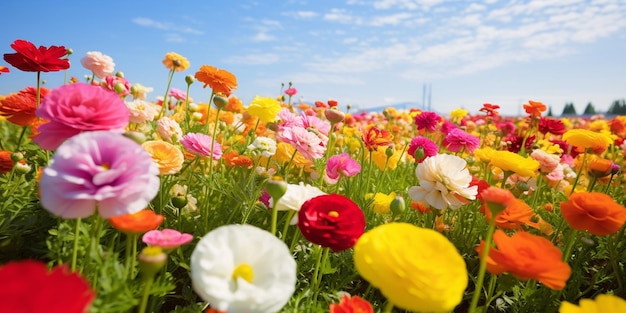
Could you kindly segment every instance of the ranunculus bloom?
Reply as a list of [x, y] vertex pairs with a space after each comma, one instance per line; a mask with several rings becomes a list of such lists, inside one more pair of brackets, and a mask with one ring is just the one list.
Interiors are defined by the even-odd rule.
[[275, 98], [267, 97], [255, 96], [248, 107], [247, 112], [252, 116], [258, 117], [262, 121], [266, 123], [273, 122], [278, 114], [282, 109], [279, 102]]
[[247, 148], [247, 150], [250, 150], [253, 155], [259, 155], [263, 157], [268, 158], [276, 154], [277, 144], [275, 140], [271, 138], [262, 136], [257, 136], [251, 144]]
[[334, 194], [328, 194], [315, 197], [305, 202], [298, 213], [298, 225], [304, 237], [311, 242], [326, 248], [329, 248], [335, 252], [342, 251], [353, 247], [359, 237], [363, 234], [366, 224], [365, 217], [358, 205], [348, 198], [342, 195]]
[[516, 153], [508, 151], [499, 150], [494, 152], [489, 156], [491, 157], [490, 164], [499, 168], [504, 171], [510, 171], [515, 173], [520, 176], [529, 177], [533, 177], [537, 175], [537, 172], [540, 166], [539, 162], [531, 158], [521, 156]]
[[125, 233], [133, 233], [140, 234], [158, 228], [164, 220], [164, 216], [156, 213], [148, 208], [135, 213], [121, 215], [109, 218], [109, 222], [113, 228]]
[[235, 75], [228, 71], [211, 66], [207, 65], [202, 65], [199, 70], [199, 71], [195, 73], [195, 78], [199, 81], [204, 83], [203, 88], [210, 87], [215, 94], [220, 93], [227, 97], [231, 94], [233, 90], [237, 88], [237, 80]]
[[4, 66], [0, 66], [0, 76], [3, 73], [9, 73], [10, 71], [10, 69], [8, 67]]
[[200, 297], [211, 304], [211, 308], [230, 313], [274, 313], [280, 311], [289, 300], [295, 290], [296, 280], [296, 262], [285, 243], [269, 232], [250, 225], [231, 224], [214, 229], [201, 239], [196, 246], [191, 256], [191, 277], [193, 288]]
[[79, 218], [88, 217], [96, 211], [105, 219], [120, 215], [137, 212], [145, 208], [156, 195], [159, 189], [158, 169], [147, 152], [136, 142], [119, 134], [105, 131], [83, 132], [69, 139], [57, 149], [48, 167], [44, 169], [39, 185], [40, 198], [42, 206], [55, 215], [65, 218]]
[[172, 249], [192, 241], [194, 237], [190, 234], [184, 233], [180, 233], [179, 231], [171, 229], [164, 229], [162, 230], [151, 230], [145, 233], [142, 237], [142, 241], [146, 244], [153, 246], [157, 246], [166, 249]]
[[0, 268], [0, 312], [7, 313], [28, 313], [35, 312], [58, 313], [83, 313], [87, 312], [96, 295], [86, 280], [77, 273], [70, 272], [67, 266], [58, 266], [49, 271], [45, 263], [33, 260], [24, 260], [4, 264]]
[[385, 214], [389, 212], [391, 208], [391, 203], [396, 197], [396, 193], [392, 192], [388, 194], [378, 192], [378, 193], [374, 194], [370, 193], [365, 195], [365, 200], [371, 200], [370, 208], [377, 214]]
[[363, 132], [362, 139], [365, 146], [369, 151], [373, 151], [377, 150], [379, 146], [388, 146], [392, 144], [393, 138], [393, 134], [386, 130], [376, 128], [375, 126], [370, 126]]
[[602, 236], [616, 233], [626, 222], [626, 208], [618, 203], [611, 197], [603, 193], [595, 192], [577, 192], [570, 195], [568, 200], [560, 204], [561, 213], [563, 217], [573, 229], [587, 231], [595, 235]]
[[[496, 226], [505, 229], [513, 229], [522, 230], [522, 225], [534, 225], [531, 220], [535, 214], [532, 208], [522, 200], [514, 198], [505, 204], [505, 208], [496, 215], [495, 222]], [[485, 215], [487, 221], [491, 220], [493, 216], [491, 210], [483, 208], [480, 209]]]
[[129, 102], [125, 102], [130, 112], [130, 116], [129, 118], [130, 122], [141, 124], [147, 121], [152, 121], [159, 113], [159, 107], [153, 103], [143, 100], [139, 99], [135, 99]]
[[119, 96], [114, 93], [92, 85], [81, 83], [76, 83], [61, 86], [51, 91], [36, 112], [38, 116], [50, 120], [37, 128], [37, 135], [32, 139], [42, 148], [48, 150], [54, 150], [66, 139], [85, 131], [107, 130], [122, 133], [129, 122], [129, 110]]
[[539, 122], [538, 127], [539, 132], [543, 134], [551, 133], [552, 134], [561, 135], [566, 132], [566, 128], [565, 125], [562, 120], [558, 119], [554, 119], [545, 117], [542, 117]]
[[[309, 200], [315, 197], [326, 194], [317, 187], [306, 184], [301, 182], [298, 184], [287, 184], [287, 189], [284, 195], [277, 201], [275, 205], [275, 209], [281, 211], [289, 211], [287, 210], [299, 211], [304, 203]], [[296, 224], [298, 220], [296, 215], [291, 223]], [[269, 202], [270, 206], [274, 205], [273, 199]]]
[[528, 103], [523, 105], [524, 110], [532, 117], [540, 117], [542, 113], [542, 112], [546, 111], [547, 107], [541, 102], [529, 100]]
[[[497, 275], [507, 272], [522, 280], [534, 279], [542, 283], [547, 287], [554, 290], [560, 290], [564, 288], [566, 283], [570, 276], [571, 270], [568, 264], [562, 261], [562, 255], [561, 250], [554, 246], [548, 239], [525, 232], [521, 231], [514, 234], [510, 237], [501, 230], [497, 230], [494, 234], [494, 240], [496, 247], [490, 249], [487, 259], [487, 270], [491, 273]], [[481, 241], [480, 246], [476, 250], [480, 256], [484, 247], [484, 241]]]
[[174, 174], [179, 172], [182, 168], [184, 160], [184, 156], [181, 150], [176, 146], [164, 141], [146, 141], [141, 146], [151, 155], [152, 159], [158, 167], [161, 175]]
[[340, 300], [338, 304], [334, 303], [330, 304], [329, 308], [330, 312], [328, 313], [374, 313], [372, 305], [366, 300], [358, 296], [351, 296], [344, 294]]
[[322, 138], [327, 139], [327, 137], [323, 137], [300, 126], [292, 126], [290, 127], [283, 127], [276, 135], [277, 140], [288, 143], [295, 147], [303, 156], [310, 160], [322, 158], [326, 150], [325, 143]]
[[438, 124], [442, 118], [434, 112], [422, 112], [414, 117], [414, 121], [419, 131], [420, 130], [424, 130], [428, 132], [432, 132], [436, 130]]
[[411, 139], [411, 141], [407, 150], [407, 154], [413, 157], [417, 163], [421, 163], [425, 158], [436, 155], [439, 149], [437, 145], [431, 140], [425, 137], [418, 136]]
[[[7, 117], [7, 120], [12, 123], [21, 126], [31, 126], [37, 117], [35, 113], [37, 108], [36, 93], [36, 88], [32, 87], [27, 87], [17, 93], [11, 94], [0, 100], [0, 116]], [[42, 87], [40, 89], [40, 101], [51, 92], [49, 89]]]
[[165, 54], [165, 58], [162, 62], [165, 66], [167, 68], [171, 70], [175, 68], [175, 72], [180, 72], [186, 70], [190, 65], [188, 59], [177, 53], [173, 52], [169, 52]]
[[463, 150], [466, 152], [471, 153], [480, 146], [480, 139], [458, 128], [454, 128], [447, 133], [442, 142], [442, 146], [444, 146], [451, 152], [459, 152]]
[[432, 229], [421, 228], [407, 223], [392, 222], [378, 226], [367, 232], [358, 240], [354, 248], [354, 260], [357, 272], [380, 291], [394, 306], [411, 311], [430, 312], [445, 312], [452, 311], [461, 301], [468, 282], [468, 276], [465, 262], [452, 243], [444, 236]]
[[618, 296], [609, 294], [602, 294], [593, 299], [581, 299], [578, 305], [575, 305], [569, 302], [565, 301], [562, 302], [559, 309], [559, 313], [611, 313], [626, 312], [626, 301]]
[[613, 141], [610, 136], [604, 133], [601, 133], [586, 129], [571, 129], [566, 132], [562, 135], [562, 139], [568, 144], [581, 148], [585, 149], [589, 148], [595, 151], [602, 151], [606, 149]]
[[82, 66], [88, 70], [92, 71], [95, 76], [102, 79], [113, 74], [115, 66], [115, 64], [110, 56], [106, 55], [101, 52], [97, 51], [89, 51], [81, 60]]
[[0, 174], [4, 174], [10, 172], [15, 164], [11, 158], [12, 152], [7, 150], [0, 150]]
[[297, 89], [292, 87], [293, 88], [289, 88], [284, 91], [285, 94], [291, 97], [292, 96], [293, 96], [297, 93]]
[[222, 155], [221, 145], [216, 141], [212, 143], [213, 139], [209, 136], [201, 133], [187, 133], [179, 142], [190, 152], [196, 155], [208, 157], [212, 155], [213, 160], [219, 160]]
[[49, 48], [42, 46], [38, 48], [31, 42], [24, 40], [15, 40], [11, 47], [17, 52], [12, 54], [4, 54], [4, 60], [13, 66], [23, 71], [30, 72], [54, 72], [64, 70], [69, 68], [70, 64], [69, 60], [63, 57], [67, 55], [67, 49], [63, 46], [50, 46]]
[[108, 90], [116, 93], [120, 96], [125, 96], [131, 94], [131, 87], [130, 83], [127, 79], [123, 77], [113, 76], [110, 75], [105, 77], [104, 81], [100, 82], [102, 87]]
[[174, 142], [178, 142], [183, 137], [183, 133], [181, 127], [176, 121], [169, 117], [165, 116], [157, 120], [156, 125], [156, 131], [160, 138], [170, 143]]
[[467, 162], [463, 159], [457, 156], [446, 154], [440, 154], [427, 158], [418, 164], [415, 172], [419, 182], [419, 186], [410, 187], [408, 191], [410, 197], [415, 201], [419, 201], [426, 202], [437, 209], [444, 209], [449, 207], [455, 209], [468, 202], [475, 199], [477, 194], [477, 186], [469, 186], [472, 180], [472, 176], [467, 168]]
[[356, 175], [361, 171], [361, 167], [358, 162], [352, 159], [348, 153], [342, 153], [337, 155], [331, 156], [328, 160], [326, 166], [326, 174], [327, 182], [332, 183], [336, 183], [341, 176], [351, 177]]

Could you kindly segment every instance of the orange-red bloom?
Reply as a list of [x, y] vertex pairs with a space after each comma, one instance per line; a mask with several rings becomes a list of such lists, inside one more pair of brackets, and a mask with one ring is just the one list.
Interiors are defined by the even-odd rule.
[[24, 40], [15, 40], [11, 47], [17, 52], [12, 54], [4, 54], [4, 60], [13, 66], [23, 71], [30, 72], [54, 72], [64, 70], [70, 68], [70, 63], [68, 59], [62, 58], [67, 55], [67, 49], [63, 46], [52, 46], [48, 48], [43, 46], [37, 47], [31, 42]]
[[238, 151], [230, 151], [230, 152], [223, 154], [222, 157], [224, 160], [227, 166], [232, 166], [230, 167], [238, 166], [243, 167], [250, 168], [254, 165], [253, 164], [252, 160], [248, 157], [244, 155], [239, 155]]
[[[21, 126], [30, 126], [37, 118], [35, 111], [37, 107], [36, 94], [36, 88], [31, 87], [27, 87], [23, 90], [9, 95], [0, 101], [0, 116], [5, 116], [9, 122]], [[41, 87], [40, 90], [40, 101], [51, 91], [49, 89]]]
[[565, 202], [561, 202], [560, 208], [563, 217], [573, 229], [587, 231], [595, 235], [602, 236], [616, 233], [622, 227], [626, 221], [626, 208], [618, 203], [612, 198], [604, 193], [594, 192], [578, 192], [570, 195], [569, 200]]
[[14, 163], [12, 159], [11, 158], [12, 152], [10, 151], [4, 150], [0, 150], [0, 175], [3, 174], [10, 172], [14, 165]]
[[150, 209], [146, 209], [133, 214], [127, 214], [110, 218], [109, 223], [116, 229], [125, 233], [131, 233], [140, 234], [158, 228], [164, 220], [164, 216], [156, 213]]
[[8, 67], [4, 66], [0, 66], [0, 74], [5, 73], [9, 73], [10, 71], [10, 69]]
[[[537, 224], [530, 222], [534, 214], [535, 214], [532, 208], [522, 200], [514, 198], [507, 205], [505, 209], [496, 215], [495, 222], [496, 226], [505, 229], [516, 229], [521, 230], [522, 225], [530, 225], [534, 226]], [[490, 210], [484, 210], [487, 221], [491, 221], [492, 215]]]
[[373, 308], [371, 304], [366, 300], [360, 297], [356, 296], [350, 296], [345, 293], [341, 299], [339, 304], [330, 304], [330, 313], [374, 313]]
[[195, 74], [195, 78], [204, 83], [204, 89], [208, 84], [214, 93], [221, 93], [228, 97], [231, 94], [233, 90], [237, 88], [237, 80], [235, 75], [225, 70], [219, 69], [215, 67], [207, 65], [203, 65]]
[[[494, 241], [497, 247], [490, 249], [487, 259], [487, 269], [490, 273], [498, 275], [507, 272], [521, 280], [534, 279], [544, 284], [545, 286], [554, 290], [559, 290], [563, 289], [571, 274], [571, 269], [568, 264], [562, 261], [562, 254], [560, 250], [551, 243], [548, 239], [525, 232], [519, 232], [509, 237], [501, 230], [497, 230], [494, 234]], [[480, 256], [485, 244], [482, 240], [480, 246], [476, 249]]]
[[494, 105], [487, 103], [485, 103], [481, 109], [478, 111], [485, 112], [487, 116], [498, 116], [499, 114], [497, 110], [501, 107], [498, 105]]
[[388, 146], [392, 144], [393, 139], [393, 135], [388, 131], [379, 129], [374, 126], [369, 126], [363, 134], [362, 139], [365, 146], [369, 151], [377, 151], [379, 146]]
[[524, 110], [532, 117], [540, 117], [542, 113], [546, 111], [547, 107], [541, 102], [529, 100], [528, 103], [523, 105]]

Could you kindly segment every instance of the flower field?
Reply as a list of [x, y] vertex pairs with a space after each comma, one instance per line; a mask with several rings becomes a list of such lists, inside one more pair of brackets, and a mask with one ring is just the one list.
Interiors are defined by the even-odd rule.
[[[376, 312], [626, 312], [626, 263], [624, 166], [626, 117], [547, 117], [545, 104], [531, 99], [523, 107], [525, 116], [500, 116], [498, 104], [485, 104], [477, 113], [458, 108], [450, 112], [386, 109], [379, 113], [355, 112], [333, 100], [305, 104], [292, 101], [298, 91], [291, 82], [280, 94], [255, 97], [249, 104], [237, 98], [237, 74], [205, 64], [194, 71], [186, 57], [170, 51], [162, 61], [167, 90], [155, 94], [140, 82], [131, 82], [115, 70], [112, 58], [97, 51], [76, 57], [63, 46], [39, 47], [25, 40], [16, 40], [3, 58], [12, 67], [0, 66], [0, 80], [11, 79], [11, 70], [33, 72], [33, 85], [0, 98], [0, 313], [34, 312], [63, 313], [175, 312], [248, 313], [299, 312], [359, 313]], [[66, 70], [72, 66], [82, 66], [88, 78], [84, 82], [72, 77], [51, 89], [40, 84], [46, 73]], [[189, 96], [189, 85], [203, 84], [208, 102], [193, 102]], [[172, 80], [186, 81], [187, 91], [169, 87]]]

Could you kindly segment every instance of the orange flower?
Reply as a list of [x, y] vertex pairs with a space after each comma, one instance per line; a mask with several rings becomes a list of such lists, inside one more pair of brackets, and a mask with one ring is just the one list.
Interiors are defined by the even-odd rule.
[[186, 58], [179, 54], [174, 52], [169, 52], [165, 54], [165, 58], [162, 62], [165, 66], [167, 68], [171, 70], [175, 68], [175, 72], [180, 72], [186, 70], [190, 65], [189, 61]]
[[540, 117], [542, 113], [546, 111], [547, 107], [541, 102], [540, 102], [529, 100], [528, 103], [523, 105], [524, 110], [532, 117]]
[[622, 227], [626, 221], [626, 208], [618, 203], [612, 198], [604, 193], [594, 192], [577, 192], [570, 195], [568, 202], [561, 202], [560, 208], [563, 217], [573, 229], [587, 231], [595, 235], [602, 236], [616, 233]]
[[226, 70], [218, 69], [215, 67], [207, 65], [203, 65], [195, 74], [195, 78], [204, 83], [203, 89], [208, 85], [212, 89], [214, 93], [221, 93], [228, 97], [231, 94], [232, 90], [237, 88], [237, 81], [236, 76]]
[[588, 166], [588, 171], [589, 175], [593, 176], [598, 178], [607, 176], [611, 174], [613, 167], [613, 162], [610, 160], [598, 157], [593, 157]]
[[[21, 126], [30, 126], [36, 121], [37, 117], [35, 114], [37, 104], [36, 99], [36, 88], [32, 87], [28, 87], [23, 90], [9, 95], [0, 101], [0, 116], [5, 116], [9, 122]], [[44, 98], [50, 91], [49, 89], [41, 87], [40, 90], [40, 100]]]
[[[490, 249], [487, 259], [487, 270], [491, 273], [497, 275], [507, 272], [521, 280], [534, 279], [544, 284], [545, 286], [554, 290], [559, 290], [563, 289], [571, 274], [571, 269], [568, 264], [562, 261], [562, 254], [560, 250], [551, 243], [548, 239], [525, 232], [519, 232], [509, 237], [501, 230], [497, 230], [494, 234], [494, 241], [497, 247]], [[476, 248], [477, 252], [481, 255], [485, 242], [481, 241], [480, 246]]]
[[432, 212], [431, 211], [430, 208], [422, 202], [416, 201], [411, 201], [410, 206], [417, 211], [423, 214]]
[[4, 150], [0, 150], [0, 174], [4, 174], [10, 172], [14, 165], [14, 163], [12, 159], [11, 158], [12, 152], [10, 151]]
[[330, 304], [330, 313], [374, 313], [373, 308], [371, 304], [366, 300], [360, 297], [356, 296], [350, 296], [345, 293], [341, 299], [339, 304]]
[[127, 214], [110, 218], [109, 221], [112, 227], [125, 233], [136, 234], [144, 233], [157, 228], [160, 226], [164, 219], [164, 215], [156, 214], [153, 210], [146, 209], [133, 214]]
[[242, 101], [237, 97], [233, 95], [232, 95], [228, 98], [228, 102], [224, 110], [236, 113], [241, 113], [244, 111], [244, 107]]
[[151, 156], [154, 163], [156, 163], [159, 169], [160, 175], [173, 174], [178, 173], [182, 169], [182, 165], [184, 161], [184, 155], [180, 149], [172, 144], [164, 141], [147, 141], [142, 144], [142, 146]]
[[362, 139], [364, 143], [366, 148], [370, 151], [376, 151], [379, 146], [388, 146], [392, 144], [393, 139], [393, 135], [388, 131], [379, 129], [374, 126], [369, 126], [363, 134]]
[[231, 167], [238, 166], [249, 168], [253, 167], [253, 163], [252, 161], [249, 157], [241, 155], [236, 151], [232, 151], [222, 155], [222, 157], [225, 161], [226, 165]]
[[[495, 222], [496, 226], [505, 229], [516, 229], [521, 230], [521, 225], [537, 225], [531, 222], [531, 219], [535, 213], [531, 207], [522, 200], [515, 198], [508, 202], [506, 208], [498, 214], [496, 215]], [[492, 215], [491, 210], [485, 210], [483, 205], [481, 210], [485, 215], [487, 221], [491, 221]]]

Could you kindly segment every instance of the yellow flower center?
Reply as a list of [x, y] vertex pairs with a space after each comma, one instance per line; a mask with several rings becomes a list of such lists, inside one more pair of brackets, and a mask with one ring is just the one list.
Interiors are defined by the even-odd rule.
[[249, 282], [250, 284], [252, 281], [254, 276], [254, 272], [253, 268], [249, 265], [245, 263], [238, 265], [234, 270], [232, 274], [232, 279], [236, 281], [237, 281], [237, 278], [241, 278]]
[[339, 213], [336, 211], [331, 211], [328, 213], [328, 217], [329, 216], [334, 218], [339, 217]]

